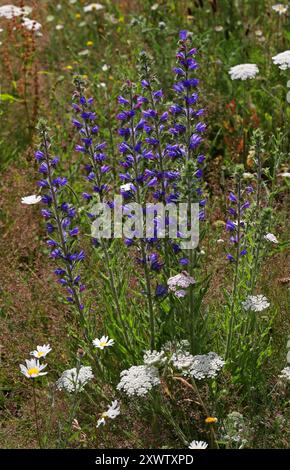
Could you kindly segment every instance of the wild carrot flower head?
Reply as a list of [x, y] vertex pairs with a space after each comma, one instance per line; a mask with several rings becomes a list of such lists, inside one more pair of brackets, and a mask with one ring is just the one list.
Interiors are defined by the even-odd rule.
[[91, 381], [94, 377], [91, 366], [82, 366], [79, 368], [74, 368], [67, 370], [66, 369], [56, 383], [57, 390], [65, 390], [71, 393], [77, 393], [82, 391], [87, 383]]
[[13, 17], [24, 16], [30, 14], [32, 10], [32, 8], [26, 6], [22, 8], [10, 4], [8, 5], [4, 5], [0, 7], [0, 17], [3, 17], [7, 19], [12, 19]]
[[32, 378], [36, 378], [47, 374], [47, 372], [42, 372], [42, 370], [46, 368], [47, 364], [40, 364], [39, 360], [33, 359], [29, 360], [26, 360], [26, 365], [24, 365], [20, 364], [20, 369], [22, 374], [31, 379]]
[[276, 66], [277, 64], [281, 70], [285, 70], [289, 68], [290, 68], [290, 50], [287, 50], [272, 57], [273, 62]]
[[240, 64], [230, 68], [229, 73], [232, 80], [243, 80], [252, 79], [256, 77], [256, 76], [259, 72], [259, 70], [256, 64]]
[[189, 374], [193, 376], [194, 378], [199, 380], [207, 378], [213, 378], [217, 376], [217, 374], [224, 365], [225, 361], [219, 356], [214, 352], [210, 352], [205, 355], [198, 355], [194, 356], [192, 364], [189, 369]]
[[256, 312], [260, 312], [266, 309], [270, 306], [270, 304], [265, 296], [261, 295], [249, 295], [246, 300], [242, 303], [244, 309]]
[[270, 233], [266, 233], [268, 234], [264, 235], [264, 239], [272, 243], [276, 244], [280, 243], [279, 242], [274, 234]]
[[288, 381], [290, 381], [290, 367], [288, 367], [290, 366], [286, 367], [282, 370], [280, 375], [279, 376], [280, 378], [285, 379]]
[[183, 297], [186, 293], [186, 289], [191, 286], [195, 284], [195, 282], [194, 278], [189, 275], [186, 271], [184, 271], [168, 279], [167, 284], [170, 291], [174, 293], [177, 297]]
[[160, 383], [160, 380], [157, 368], [153, 366], [142, 365], [138, 366], [133, 366], [126, 370], [122, 371], [120, 375], [121, 379], [117, 387], [118, 390], [122, 390], [129, 396], [145, 396], [152, 388]]
[[159, 365], [163, 364], [166, 360], [165, 353], [164, 351], [160, 351], [160, 352], [154, 350], [152, 351], [151, 352], [150, 350], [145, 352], [143, 358], [144, 364], [150, 366], [155, 365]]
[[21, 198], [21, 203], [24, 204], [29, 205], [33, 205], [38, 203], [42, 200], [42, 196], [32, 195], [30, 196], [26, 196]]

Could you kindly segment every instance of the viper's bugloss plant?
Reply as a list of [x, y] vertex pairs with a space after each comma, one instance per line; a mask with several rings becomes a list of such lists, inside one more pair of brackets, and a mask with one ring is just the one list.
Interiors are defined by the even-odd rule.
[[51, 140], [48, 127], [45, 121], [41, 120], [37, 126], [40, 142], [38, 149], [35, 153], [35, 157], [38, 164], [41, 177], [37, 184], [41, 188], [42, 202], [45, 207], [40, 211], [46, 223], [46, 230], [48, 235], [47, 244], [50, 250], [50, 257], [56, 261], [57, 267], [54, 272], [57, 277], [59, 284], [63, 286], [66, 292], [66, 299], [73, 307], [82, 326], [84, 335], [87, 335], [84, 303], [82, 299], [82, 294], [86, 287], [82, 282], [80, 272], [80, 265], [85, 258], [85, 252], [78, 247], [77, 239], [79, 234], [79, 228], [76, 223], [77, 214], [77, 210], [64, 196], [64, 190], [68, 182], [66, 177], [58, 175], [57, 170], [59, 159], [57, 156], [52, 155]]

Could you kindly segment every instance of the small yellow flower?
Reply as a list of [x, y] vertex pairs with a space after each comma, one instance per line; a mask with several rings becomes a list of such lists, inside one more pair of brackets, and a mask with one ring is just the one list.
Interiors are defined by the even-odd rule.
[[210, 424], [216, 423], [218, 420], [217, 418], [213, 417], [208, 417], [205, 419], [205, 423]]
[[93, 46], [94, 42], [93, 44], [93, 41], [87, 41], [86, 45], [89, 47]]
[[76, 19], [80, 19], [81, 18], [81, 14], [80, 13], [76, 13], [75, 16]]
[[66, 70], [72, 70], [73, 67], [70, 65], [68, 65], [64, 67]]

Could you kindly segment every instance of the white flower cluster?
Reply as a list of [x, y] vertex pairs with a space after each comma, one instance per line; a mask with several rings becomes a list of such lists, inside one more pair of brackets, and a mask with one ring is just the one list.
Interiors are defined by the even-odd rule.
[[193, 364], [190, 367], [189, 372], [195, 379], [200, 380], [206, 378], [214, 378], [222, 367], [225, 365], [225, 361], [214, 352], [210, 352], [205, 355], [198, 355], [194, 356]]
[[56, 383], [57, 389], [60, 390], [65, 390], [71, 393], [72, 392], [76, 393], [82, 391], [87, 383], [95, 377], [92, 372], [92, 368], [89, 366], [81, 366], [79, 369], [75, 368], [69, 369], [63, 372], [63, 373]]
[[32, 8], [26, 6], [22, 8], [10, 4], [8, 5], [4, 5], [0, 7], [0, 16], [9, 20], [15, 17], [22, 17], [21, 20], [22, 23], [25, 28], [31, 31], [35, 31], [37, 32], [41, 28], [41, 24], [27, 17], [31, 12]]
[[41, 196], [36, 195], [32, 195], [30, 196], [26, 196], [21, 198], [21, 203], [24, 204], [29, 205], [33, 205], [39, 203], [41, 200], [42, 199]]
[[259, 70], [256, 64], [240, 64], [230, 68], [229, 73], [232, 80], [243, 80], [252, 79], [256, 77], [256, 76], [259, 72]]
[[186, 294], [186, 289], [191, 285], [195, 284], [195, 281], [193, 277], [189, 276], [189, 274], [185, 271], [183, 271], [183, 272], [172, 277], [168, 279], [167, 283], [169, 290], [173, 292], [177, 297], [184, 297]]
[[270, 233], [266, 233], [268, 234], [264, 235], [264, 239], [272, 243], [276, 244], [280, 243], [279, 242], [274, 234]]
[[242, 301], [243, 308], [248, 311], [248, 310], [256, 312], [260, 312], [264, 310], [270, 306], [270, 304], [265, 296], [261, 295], [257, 295], [255, 296], [251, 295], [247, 297], [247, 298], [243, 303]]
[[288, 8], [288, 6], [286, 5], [284, 5], [280, 3], [276, 4], [272, 6], [272, 10], [273, 10], [281, 16], [281, 15], [286, 14], [287, 14]]
[[248, 432], [247, 426], [246, 426], [244, 418], [242, 414], [234, 411], [228, 414], [224, 422], [224, 426], [225, 432], [222, 436], [222, 439], [231, 444], [231, 447], [233, 447], [233, 444], [240, 449], [245, 446], [248, 440], [247, 438]]
[[115, 419], [120, 413], [120, 408], [119, 404], [117, 400], [116, 400], [112, 402], [112, 403], [108, 408], [106, 412], [102, 413], [101, 417], [98, 421], [97, 423], [97, 427], [106, 423], [106, 418], [113, 419]]
[[153, 366], [142, 365], [138, 366], [131, 366], [129, 369], [122, 371], [120, 375], [121, 379], [117, 387], [118, 390], [122, 390], [129, 396], [145, 396], [152, 388], [160, 383], [159, 373], [157, 368]]
[[31, 13], [32, 9], [31, 7], [25, 7], [21, 8], [10, 4], [8, 5], [4, 5], [0, 7], [0, 17], [3, 17], [7, 19], [11, 19], [14, 17], [27, 15]]
[[166, 361], [165, 352], [161, 350], [160, 352], [159, 352], [155, 350], [152, 351], [148, 350], [150, 351], [145, 351], [143, 358], [144, 364], [148, 366], [156, 365], [157, 364], [161, 365], [162, 364]]
[[285, 70], [289, 68], [290, 68], [290, 50], [287, 50], [272, 57], [273, 62], [276, 66], [277, 64], [281, 70]]
[[193, 356], [188, 352], [182, 352], [178, 351], [173, 354], [171, 359], [174, 367], [179, 370], [189, 369], [192, 365], [194, 360], [194, 356]]
[[290, 381], [290, 367], [288, 367], [290, 366], [286, 367], [282, 370], [280, 375], [279, 376], [279, 377]]
[[214, 352], [210, 352], [205, 355], [198, 355], [194, 356], [189, 353], [185, 351], [181, 352], [178, 351], [173, 354], [171, 359], [174, 367], [182, 371], [198, 380], [206, 378], [215, 378], [218, 372], [224, 365], [225, 361]]

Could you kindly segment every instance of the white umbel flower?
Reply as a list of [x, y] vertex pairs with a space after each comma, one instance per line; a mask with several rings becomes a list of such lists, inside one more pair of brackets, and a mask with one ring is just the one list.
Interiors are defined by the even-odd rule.
[[192, 365], [194, 360], [194, 356], [193, 356], [188, 352], [183, 352], [177, 351], [172, 355], [171, 360], [173, 364], [173, 366], [179, 370], [184, 370], [182, 371], [189, 369]]
[[280, 173], [279, 176], [281, 176], [285, 178], [290, 178], [290, 172], [282, 172], [284, 173]]
[[284, 5], [280, 3], [276, 4], [272, 6], [272, 10], [273, 10], [280, 15], [287, 14], [288, 8], [288, 6], [286, 5]]
[[50, 344], [45, 345], [45, 344], [42, 346], [37, 346], [36, 350], [30, 352], [30, 356], [31, 355], [39, 359], [42, 358], [46, 357], [46, 356], [52, 349], [50, 348]]
[[23, 15], [23, 16], [27, 15], [31, 13], [32, 9], [31, 7], [26, 7], [26, 6], [22, 8], [9, 4], [10, 5], [4, 5], [0, 7], [0, 17], [3, 17], [7, 19], [11, 19], [15, 17]]
[[48, 373], [46, 372], [40, 372], [48, 365], [46, 364], [40, 364], [39, 360], [33, 359], [29, 360], [26, 360], [26, 366], [20, 363], [20, 367], [21, 373], [25, 375], [26, 377], [31, 379], [34, 378], [45, 375]]
[[195, 284], [196, 281], [185, 271], [181, 272], [181, 273], [169, 278], [167, 281], [167, 284], [170, 291], [174, 293], [177, 297], [184, 297], [186, 294], [186, 289], [191, 285]]
[[240, 64], [230, 68], [229, 73], [232, 80], [243, 80], [252, 79], [256, 77], [256, 76], [259, 72], [258, 66], [255, 64]]
[[30, 20], [32, 19], [25, 17], [22, 19], [22, 23], [25, 28], [30, 31], [38, 31], [41, 29], [42, 25], [38, 22], [34, 20]]
[[276, 244], [278, 244], [279, 243], [277, 239], [274, 234], [270, 233], [266, 233], [268, 234], [264, 235], [264, 239], [265, 239], [270, 242]]
[[114, 344], [114, 340], [109, 338], [108, 336], [102, 336], [101, 339], [95, 338], [92, 342], [95, 347], [102, 350], [107, 347], [113, 346]]
[[279, 377], [287, 380], [290, 381], [290, 367], [286, 367], [281, 371], [281, 375], [280, 373]]
[[189, 374], [193, 376], [195, 379], [199, 380], [207, 378], [214, 378], [222, 367], [225, 365], [225, 361], [214, 352], [210, 352], [205, 355], [197, 355], [193, 357], [193, 361], [191, 366], [189, 369]]
[[41, 200], [42, 199], [41, 196], [33, 195], [29, 196], [26, 196], [21, 198], [21, 202], [22, 204], [31, 205], [39, 203]]
[[126, 192], [128, 192], [132, 190], [132, 183], [127, 183], [125, 184], [120, 186], [120, 190]]
[[145, 352], [143, 357], [144, 363], [145, 364], [149, 366], [159, 364], [163, 364], [166, 360], [164, 351], [160, 351], [160, 352], [154, 350], [152, 351], [147, 351]]
[[74, 368], [64, 371], [59, 379], [56, 384], [58, 390], [65, 390], [71, 393], [72, 392], [76, 393], [82, 391], [87, 383], [92, 380], [94, 376], [92, 372], [92, 368], [89, 366], [82, 366], [78, 369]]
[[208, 444], [204, 441], [199, 441], [195, 440], [191, 442], [188, 448], [190, 449], [199, 450], [203, 450], [207, 448], [208, 446]]
[[113, 419], [115, 419], [120, 413], [120, 408], [119, 404], [117, 400], [114, 400], [108, 408], [106, 412], [102, 413], [101, 417], [98, 421], [97, 423], [97, 427], [106, 423], [106, 418]]
[[139, 365], [141, 366], [133, 366], [126, 370], [122, 371], [120, 375], [121, 379], [117, 387], [118, 390], [122, 390], [129, 396], [145, 396], [152, 388], [160, 383], [159, 373], [157, 368], [153, 366]]
[[285, 70], [289, 68], [290, 68], [290, 50], [287, 50], [272, 57], [273, 62], [276, 66], [277, 64], [281, 70]]
[[95, 11], [99, 11], [105, 8], [104, 7], [104, 6], [98, 3], [91, 3], [93, 4], [85, 5], [83, 9], [85, 13]]
[[248, 310], [256, 312], [260, 312], [264, 310], [270, 306], [270, 304], [265, 296], [261, 295], [257, 295], [255, 296], [251, 295], [247, 297], [247, 298], [243, 303], [242, 301], [243, 308], [248, 311]]

